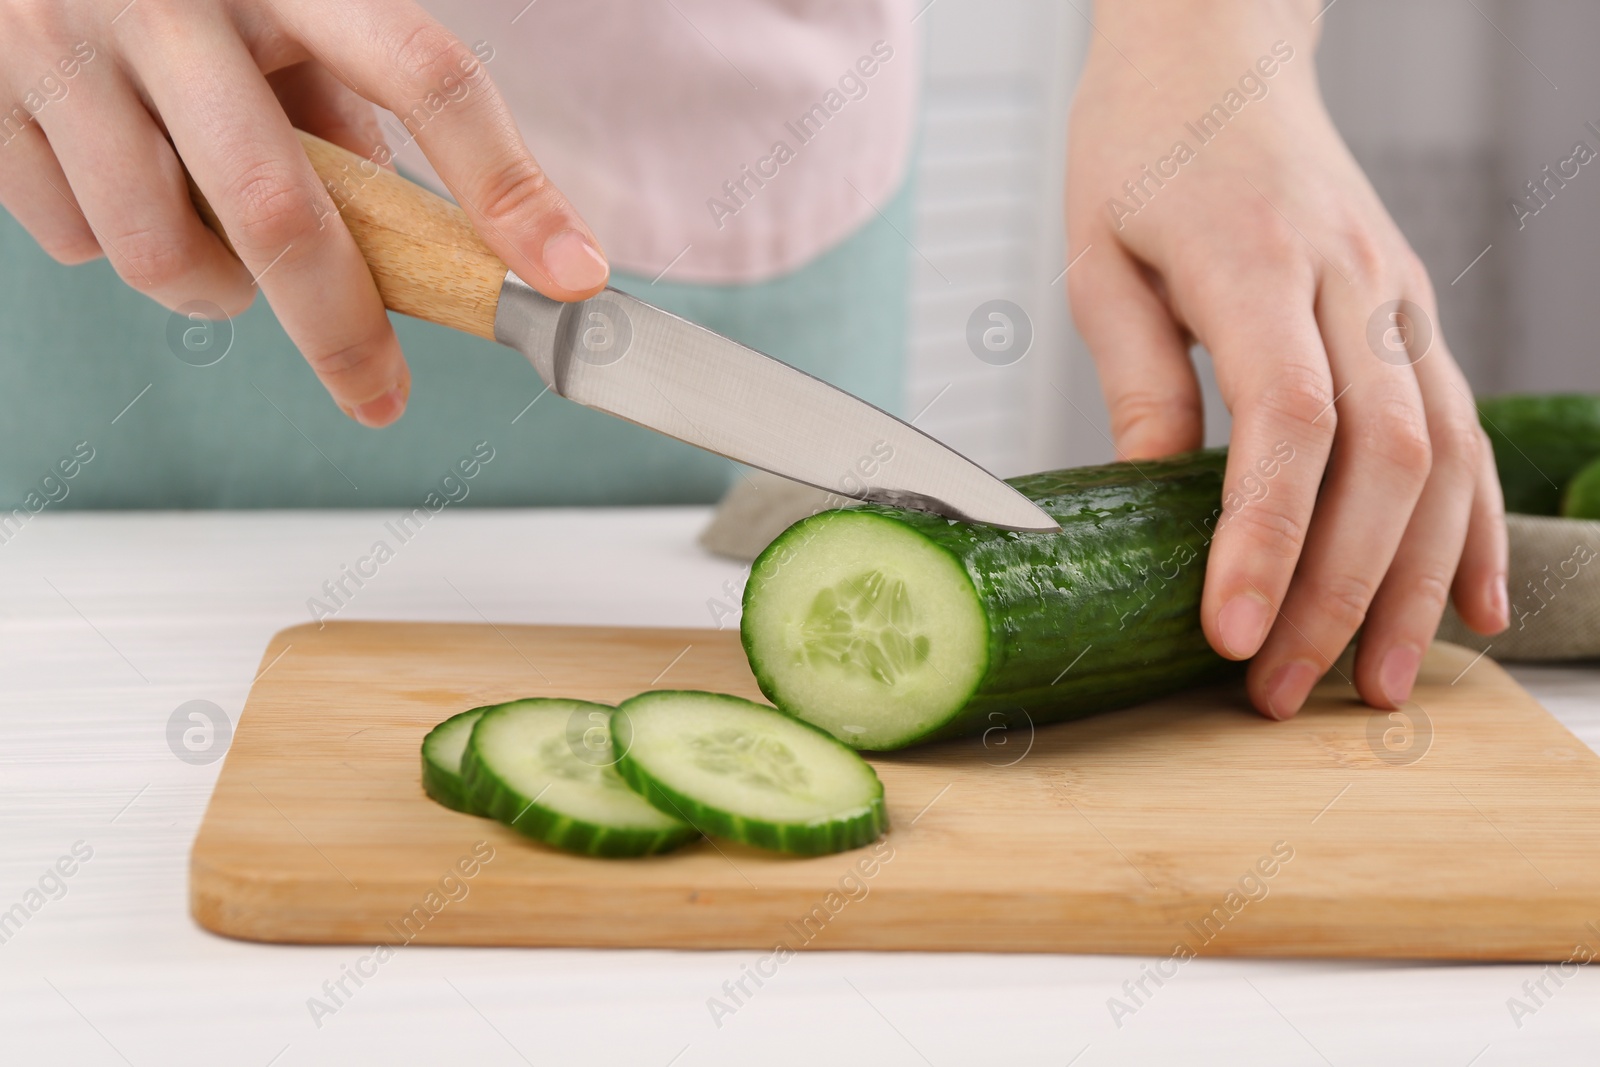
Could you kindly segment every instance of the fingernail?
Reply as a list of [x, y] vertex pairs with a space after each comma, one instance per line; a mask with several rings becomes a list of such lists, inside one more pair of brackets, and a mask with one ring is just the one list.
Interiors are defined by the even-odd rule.
[[1279, 720], [1287, 719], [1297, 712], [1306, 700], [1320, 673], [1314, 665], [1302, 660], [1294, 660], [1283, 665], [1274, 672], [1266, 686], [1268, 714]]
[[1399, 707], [1409, 698], [1421, 660], [1421, 651], [1413, 645], [1403, 644], [1393, 648], [1386, 653], [1382, 661], [1379, 672], [1380, 689], [1392, 705]]
[[1509, 608], [1506, 576], [1502, 574], [1492, 577], [1489, 584], [1489, 598], [1491, 607], [1498, 622], [1499, 629], [1505, 629], [1509, 624]]
[[1218, 631], [1228, 654], [1240, 659], [1253, 655], [1265, 639], [1273, 613], [1272, 607], [1265, 599], [1254, 593], [1237, 595], [1225, 605], [1218, 614]]
[[554, 283], [567, 290], [586, 291], [603, 285], [609, 276], [609, 268], [603, 256], [585, 236], [576, 230], [568, 229], [555, 234], [547, 240], [543, 248], [543, 258], [545, 269]]
[[364, 426], [378, 428], [386, 426], [397, 420], [404, 411], [406, 404], [406, 391], [401, 387], [397, 386], [376, 399], [357, 405], [350, 409], [350, 413], [354, 419]]

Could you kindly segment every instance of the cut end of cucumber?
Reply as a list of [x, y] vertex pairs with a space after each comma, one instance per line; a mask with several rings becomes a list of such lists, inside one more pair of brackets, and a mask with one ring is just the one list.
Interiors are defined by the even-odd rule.
[[878, 838], [888, 826], [882, 786], [874, 771], [857, 754], [820, 731], [768, 707], [729, 695], [690, 691], [656, 691], [625, 701], [612, 718], [613, 741], [620, 755], [617, 771], [651, 803], [709, 834], [770, 849], [812, 855], [859, 847]]
[[885, 576], [882, 571], [869, 568], [817, 592], [801, 624], [799, 637], [802, 657], [809, 664], [867, 676], [889, 687], [909, 676], [929, 658], [930, 636], [917, 630], [904, 580]]
[[745, 649], [764, 693], [784, 710], [822, 728], [856, 749], [892, 749], [924, 736], [962, 709], [985, 673], [988, 656], [987, 623], [975, 587], [959, 559], [903, 522], [865, 510], [826, 512], [793, 526], [769, 547], [752, 567], [741, 626]]

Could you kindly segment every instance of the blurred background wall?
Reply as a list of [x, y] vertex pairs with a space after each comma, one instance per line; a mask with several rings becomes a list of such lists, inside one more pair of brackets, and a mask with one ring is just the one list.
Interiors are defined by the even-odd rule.
[[[1393, 216], [1427, 266], [1439, 296], [1443, 333], [1477, 392], [1600, 390], [1600, 361], [1592, 351], [1600, 307], [1600, 166], [1586, 167], [1520, 227], [1509, 202], [1583, 140], [1600, 153], [1600, 94], [1600, 4], [1592, 0], [1337, 0], [1325, 13], [1317, 62], [1329, 111]], [[907, 410], [921, 426], [1003, 474], [1112, 458], [1093, 368], [1064, 311], [1060, 198], [1067, 106], [1092, 29], [1088, 0], [936, 0], [919, 19], [927, 34], [928, 83], [918, 173], [915, 307]], [[1031, 350], [1015, 364], [996, 366], [977, 360], [966, 341], [967, 320], [979, 303], [1008, 298], [1026, 311], [1035, 329]], [[1213, 393], [1208, 399], [1208, 441], [1225, 442], [1228, 422]], [[1196, 351], [1203, 380], [1208, 377], [1207, 356]]]

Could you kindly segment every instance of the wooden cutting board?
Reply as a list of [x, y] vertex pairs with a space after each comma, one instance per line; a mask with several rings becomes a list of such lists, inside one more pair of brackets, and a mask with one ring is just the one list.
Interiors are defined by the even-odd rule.
[[208, 930], [265, 941], [558, 946], [1029, 951], [1566, 960], [1580, 944], [1600, 951], [1600, 761], [1491, 662], [1449, 644], [1432, 648], [1407, 714], [1396, 719], [1363, 706], [1337, 677], [1285, 724], [1258, 718], [1235, 689], [1203, 690], [1092, 719], [931, 746], [872, 759], [886, 787], [893, 830], [874, 848], [804, 860], [707, 840], [663, 858], [609, 861], [564, 855], [426, 799], [419, 786], [418, 742], [434, 723], [469, 707], [537, 694], [613, 702], [648, 688], [706, 688], [760, 698], [733, 631], [333, 622], [280, 632], [268, 647], [191, 855], [191, 910]]

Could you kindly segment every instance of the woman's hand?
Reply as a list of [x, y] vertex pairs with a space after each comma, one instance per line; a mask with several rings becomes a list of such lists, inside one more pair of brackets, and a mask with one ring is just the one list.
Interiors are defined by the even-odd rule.
[[1212, 646], [1231, 659], [1254, 657], [1247, 680], [1252, 700], [1267, 716], [1288, 717], [1361, 627], [1354, 682], [1368, 704], [1392, 708], [1405, 701], [1449, 595], [1470, 627], [1489, 634], [1507, 625], [1506, 550], [1499, 484], [1469, 391], [1439, 332], [1433, 292], [1425, 272], [1332, 126], [1319, 96], [1313, 64], [1317, 7], [1297, 0], [1103, 0], [1097, 6], [1097, 32], [1073, 107], [1067, 194], [1069, 257], [1088, 251], [1067, 277], [1075, 318], [1097, 361], [1118, 451], [1131, 460], [1196, 448], [1202, 443], [1201, 394], [1187, 353], [1192, 339], [1208, 348], [1233, 424], [1222, 511], [1209, 557], [1201, 619]]
[[[366, 264], [292, 132], [295, 125], [383, 164], [390, 158], [369, 100], [399, 115], [489, 245], [516, 273], [550, 297], [572, 301], [602, 288], [609, 270], [587, 225], [539, 169], [477, 55], [409, 0], [75, 0], [0, 0], [0, 201], [55, 259], [71, 264], [106, 255], [125, 282], [170, 308], [203, 299], [234, 315], [251, 303], [257, 284], [340, 408], [365, 425], [382, 426], [401, 416], [409, 391], [410, 375]], [[185, 184], [185, 167], [216, 212], [240, 257], [235, 259], [197, 216]]]

